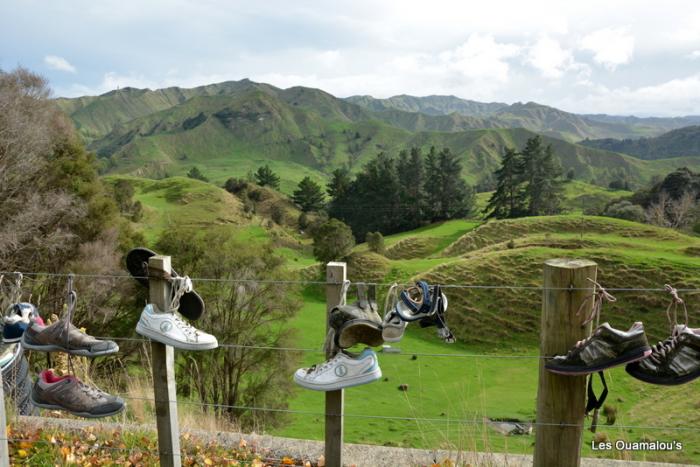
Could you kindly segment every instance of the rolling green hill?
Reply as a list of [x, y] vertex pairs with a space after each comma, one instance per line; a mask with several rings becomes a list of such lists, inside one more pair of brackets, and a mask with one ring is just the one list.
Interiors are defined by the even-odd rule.
[[[322, 182], [332, 169], [343, 166], [355, 169], [382, 150], [394, 154], [407, 147], [418, 146], [426, 150], [431, 146], [450, 148], [463, 159], [464, 177], [473, 184], [497, 168], [505, 147], [521, 147], [533, 133], [520, 128], [463, 131], [459, 132], [407, 131], [377, 120], [362, 120], [366, 115], [355, 106], [321, 92], [304, 88], [292, 88], [277, 94], [256, 88], [242, 91], [235, 95], [194, 96], [182, 103], [118, 125], [107, 135], [92, 142], [90, 146], [102, 159], [105, 172], [130, 174], [143, 177], [159, 177], [184, 174], [194, 165], [218, 185], [231, 176], [241, 177], [267, 162], [281, 175], [283, 192], [290, 193], [298, 181], [307, 175]], [[661, 161], [645, 162], [631, 157], [572, 144], [558, 139], [545, 137], [545, 142], [553, 146], [566, 170], [572, 168], [579, 179], [605, 184], [613, 178], [613, 171], [624, 171], [633, 182], [641, 183], [655, 174], [666, 173], [668, 165]], [[700, 167], [700, 161], [693, 161], [692, 167]]]
[[[531, 453], [533, 436], [502, 436], [487, 426], [483, 417], [531, 420], [534, 416], [538, 366], [537, 351], [541, 291], [512, 288], [498, 289], [448, 288], [448, 322], [458, 337], [458, 344], [446, 345], [436, 337], [434, 330], [410, 326], [404, 339], [395, 346], [401, 353], [379, 353], [384, 378], [376, 383], [346, 390], [347, 441], [389, 445], [518, 453]], [[386, 237], [386, 255], [370, 253], [364, 243], [357, 246], [349, 259], [349, 276], [353, 281], [368, 280], [406, 283], [419, 277], [447, 284], [540, 286], [543, 261], [555, 257], [591, 258], [600, 264], [599, 279], [607, 287], [662, 287], [665, 282], [680, 287], [698, 287], [700, 239], [666, 229], [614, 219], [575, 215], [486, 222], [454, 220]], [[271, 224], [264, 211], [249, 215], [242, 213], [239, 199], [212, 185], [180, 177], [158, 181], [113, 175], [106, 178], [110, 183], [122, 178], [132, 181], [146, 214], [137, 225], [151, 242], [175, 218], [194, 227], [222, 228], [251, 241], [273, 241], [279, 254], [287, 258], [289, 268], [312, 274], [317, 270], [307, 240], [288, 227]], [[618, 409], [616, 425], [603, 425], [597, 430], [612, 439], [678, 439], [690, 446], [700, 441], [698, 432], [672, 430], [693, 423], [696, 383], [675, 388], [656, 387], [633, 380], [620, 368], [610, 371], [608, 404]], [[629, 326], [634, 320], [643, 320], [651, 343], [664, 338], [669, 331], [664, 311], [669, 299], [664, 292], [614, 292], [619, 302], [605, 305], [602, 318], [617, 327]], [[292, 395], [289, 418], [272, 432], [289, 437], [322, 439], [323, 394], [298, 388]], [[296, 347], [319, 350], [325, 334], [325, 305], [322, 287], [310, 285], [303, 293], [304, 307], [289, 324], [300, 330]], [[645, 460], [700, 462], [700, 452], [690, 449], [677, 453], [646, 453]], [[567, 192], [600, 194], [598, 189], [574, 181]], [[318, 351], [303, 352], [303, 365], [318, 363], [323, 356]], [[690, 312], [700, 306], [700, 295], [685, 294]], [[619, 428], [619, 425], [672, 427], [665, 431]], [[583, 452], [589, 456], [592, 434], [585, 430]], [[381, 420], [363, 415], [388, 415], [398, 419]], [[379, 287], [379, 303], [383, 303], [386, 287]], [[643, 453], [633, 453], [624, 459], [642, 459]], [[409, 391], [398, 391], [399, 384], [408, 384]], [[429, 419], [405, 422], [406, 417]], [[501, 358], [515, 354], [521, 358]]]
[[690, 126], [673, 130], [656, 137], [635, 139], [625, 139], [621, 140], [611, 139], [586, 140], [581, 142], [585, 146], [628, 154], [642, 159], [651, 160], [689, 156], [700, 157], [700, 126]]

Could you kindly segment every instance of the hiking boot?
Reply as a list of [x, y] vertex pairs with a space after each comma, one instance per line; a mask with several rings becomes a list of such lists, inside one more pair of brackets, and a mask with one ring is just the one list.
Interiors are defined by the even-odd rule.
[[700, 377], [700, 328], [692, 329], [684, 325], [676, 325], [672, 335], [667, 339], [653, 346], [651, 355], [647, 359], [627, 365], [626, 370], [630, 375], [642, 381], [653, 384], [666, 385], [677, 385], [686, 383]]
[[218, 347], [218, 343], [216, 337], [205, 332], [199, 330], [183, 320], [176, 312], [162, 312], [153, 304], [148, 304], [144, 309], [138, 322], [136, 328], [137, 333], [158, 342], [177, 348], [187, 350], [209, 350]]
[[365, 349], [360, 355], [356, 356], [342, 351], [326, 362], [307, 368], [298, 369], [294, 375], [294, 381], [299, 385], [305, 388], [320, 391], [331, 391], [369, 383], [381, 378], [382, 374], [376, 354], [370, 349]]
[[349, 348], [360, 343], [371, 346], [378, 346], [383, 344], [382, 333], [382, 320], [377, 311], [377, 305], [375, 301], [368, 299], [367, 288], [366, 284], [357, 283], [357, 301], [350, 305], [342, 304], [333, 308], [329, 315], [329, 328], [332, 332], [328, 339], [332, 338], [332, 342], [326, 342], [325, 348], [328, 350]]
[[9, 307], [3, 320], [3, 343], [14, 343], [20, 341], [24, 333], [33, 321], [43, 326], [44, 323], [37, 308], [31, 303], [22, 302], [14, 304]]
[[585, 375], [623, 364], [633, 362], [649, 356], [652, 351], [648, 344], [642, 322], [635, 322], [627, 332], [614, 329], [608, 323], [604, 323], [597, 328], [591, 336], [579, 342], [565, 356], [556, 356], [548, 360], [545, 364], [545, 368], [554, 373], [569, 375]]
[[67, 318], [62, 318], [46, 327], [36, 322], [32, 323], [23, 334], [21, 342], [24, 348], [37, 351], [48, 352], [62, 352], [74, 355], [88, 357], [95, 357], [112, 354], [118, 352], [119, 348], [115, 342], [108, 340], [102, 340], [88, 335], [69, 322]]
[[85, 384], [73, 375], [61, 376], [56, 375], [50, 370], [44, 370], [40, 374], [38, 379], [34, 385], [31, 394], [32, 403], [36, 406], [41, 408], [66, 411], [74, 415], [87, 418], [95, 418], [111, 416], [121, 412], [125, 406], [124, 402], [121, 398], [107, 394], [95, 387]]

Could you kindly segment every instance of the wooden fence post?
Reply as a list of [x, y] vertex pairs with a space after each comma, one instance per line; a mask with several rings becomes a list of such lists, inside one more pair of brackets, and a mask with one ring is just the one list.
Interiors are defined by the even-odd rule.
[[[340, 390], [325, 392], [325, 467], [342, 467], [343, 431], [344, 391]], [[341, 302], [342, 285], [346, 278], [346, 264], [342, 262], [328, 262], [326, 269], [326, 303], [327, 307], [326, 330], [328, 332], [328, 317], [331, 310]], [[326, 355], [327, 359], [332, 355]]]
[[[557, 375], [544, 369], [544, 359], [540, 359], [539, 368], [539, 381], [537, 399], [536, 433], [534, 459], [534, 467], [571, 467], [580, 465], [580, 457], [586, 399], [586, 377]], [[590, 299], [578, 317], [577, 313], [585, 299], [593, 294], [593, 285], [587, 278], [596, 279], [597, 263], [586, 260], [554, 259], [544, 262], [544, 285], [541, 324], [541, 336], [540, 355], [547, 357], [564, 354], [578, 341], [587, 337], [590, 333], [591, 323], [581, 327], [581, 322], [590, 311], [594, 301]]]
[[[160, 465], [164, 467], [181, 467], [181, 460], [175, 375], [174, 352], [173, 347], [151, 340], [152, 360], [152, 367]], [[149, 277], [149, 301], [163, 311], [169, 311], [170, 303], [170, 292], [171, 284], [162, 277]], [[164, 271], [168, 276], [171, 272], [171, 258], [167, 256], [154, 256], [149, 259], [149, 270], [156, 271]]]
[[[0, 371], [0, 427], [2, 427], [2, 437], [0, 440], [0, 465], [5, 466], [10, 466], [9, 459], [8, 439], [7, 430], [7, 424], [5, 407], [4, 386], [2, 371]], [[15, 345], [20, 345], [19, 343]]]

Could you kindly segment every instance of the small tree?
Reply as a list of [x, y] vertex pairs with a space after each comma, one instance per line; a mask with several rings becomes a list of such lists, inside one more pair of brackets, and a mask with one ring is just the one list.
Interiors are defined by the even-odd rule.
[[346, 257], [351, 251], [355, 244], [351, 229], [341, 221], [334, 219], [330, 220], [315, 228], [313, 234], [313, 252], [316, 259], [324, 263]]
[[368, 245], [369, 250], [376, 253], [384, 254], [385, 250], [385, 246], [384, 239], [383, 235], [379, 232], [368, 232], [366, 236], [366, 241]]
[[246, 189], [248, 185], [248, 183], [246, 180], [238, 178], [232, 178], [227, 179], [224, 185], [224, 189], [230, 193], [236, 194]]
[[280, 177], [274, 173], [267, 163], [266, 165], [260, 167], [255, 174], [255, 179], [257, 183], [261, 186], [269, 186], [275, 189], [279, 189]]
[[570, 168], [567, 172], [566, 176], [567, 180], [571, 181], [574, 180], [575, 176], [575, 172], [573, 168]]
[[279, 225], [283, 225], [285, 218], [285, 212], [284, 207], [279, 204], [280, 203], [275, 203], [271, 208], [270, 213], [270, 217], [275, 223]]
[[195, 166], [190, 169], [187, 174], [187, 177], [198, 180], [206, 182], [210, 181], [209, 180], [199, 169], [199, 168]]
[[301, 210], [305, 212], [316, 211], [320, 210], [324, 205], [324, 195], [321, 187], [308, 176], [299, 182], [298, 187], [293, 193], [293, 201], [300, 206]]

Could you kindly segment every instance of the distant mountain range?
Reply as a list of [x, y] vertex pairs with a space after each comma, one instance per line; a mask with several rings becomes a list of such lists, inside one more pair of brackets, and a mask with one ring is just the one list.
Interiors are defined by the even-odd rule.
[[566, 169], [573, 169], [577, 178], [602, 184], [623, 173], [632, 180], [643, 181], [655, 174], [674, 170], [676, 164], [700, 165], [700, 159], [646, 162], [633, 157], [573, 143], [583, 138], [624, 137], [664, 133], [666, 125], [681, 124], [673, 119], [604, 121], [606, 117], [581, 116], [534, 103], [520, 104], [480, 103], [449, 96], [412, 97], [402, 96], [382, 100], [364, 96], [339, 99], [321, 90], [303, 87], [282, 89], [266, 84], [243, 80], [215, 84], [188, 89], [175, 87], [156, 90], [124, 88], [101, 95], [57, 100], [57, 104], [70, 116], [92, 150], [100, 156], [104, 171], [154, 177], [183, 174], [195, 165], [214, 181], [222, 181], [231, 176], [241, 176], [267, 162], [282, 176], [284, 190], [288, 191], [307, 174], [322, 181], [333, 168], [345, 166], [355, 169], [382, 150], [393, 153], [412, 146], [428, 147], [449, 147], [463, 159], [466, 180], [474, 183], [489, 175], [498, 165], [505, 146], [521, 147], [527, 138], [539, 132], [554, 147]]
[[650, 160], [690, 156], [700, 156], [700, 126], [690, 126], [673, 130], [656, 137], [635, 139], [626, 139], [620, 140], [612, 139], [586, 140], [581, 142], [584, 146], [629, 154], [642, 159]]

